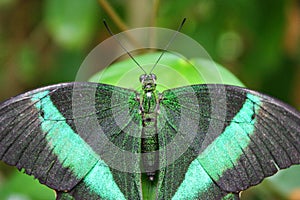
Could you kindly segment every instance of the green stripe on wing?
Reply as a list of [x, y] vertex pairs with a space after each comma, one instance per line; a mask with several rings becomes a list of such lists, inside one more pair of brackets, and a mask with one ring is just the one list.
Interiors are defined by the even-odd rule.
[[[233, 119], [229, 126], [227, 126], [223, 133], [212, 142], [190, 165], [186, 173], [185, 178], [172, 199], [197, 199], [197, 197], [207, 194], [211, 188], [219, 179], [226, 170], [233, 168], [235, 163], [243, 153], [243, 149], [247, 147], [250, 141], [249, 135], [253, 134], [255, 127], [255, 118], [253, 117], [259, 110], [261, 102], [259, 97], [247, 93], [247, 98], [241, 109]], [[237, 194], [228, 194], [222, 199], [231, 199], [236, 198]]]
[[229, 126], [227, 126], [223, 133], [212, 142], [197, 158], [203, 167], [216, 182], [227, 169], [232, 169], [237, 161], [243, 153], [243, 149], [245, 149], [249, 144], [251, 140], [249, 136], [254, 133], [255, 127], [255, 123], [256, 119], [254, 117], [258, 111], [260, 107], [261, 102], [259, 97], [247, 93], [247, 98], [243, 106], [231, 122]]
[[[106, 199], [126, 199], [115, 182], [109, 168], [82, 138], [73, 131], [65, 121], [64, 117], [62, 115], [53, 104], [47, 91], [42, 92], [34, 95], [31, 100], [35, 103], [36, 108], [43, 111], [43, 116], [38, 117], [42, 123], [41, 127], [44, 132], [48, 133], [46, 137], [48, 144], [64, 167], [69, 168], [73, 171], [74, 175], [80, 179], [84, 177], [84, 181], [87, 186], [100, 197]], [[53, 119], [59, 119], [54, 121]]]

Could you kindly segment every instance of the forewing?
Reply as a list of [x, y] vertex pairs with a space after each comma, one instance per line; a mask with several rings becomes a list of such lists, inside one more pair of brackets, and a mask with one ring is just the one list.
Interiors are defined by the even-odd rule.
[[[158, 190], [159, 197], [201, 199], [205, 197], [212, 199], [220, 199], [233, 195], [237, 199], [237, 193], [261, 182], [264, 178], [277, 172], [279, 168], [286, 168], [292, 165], [300, 163], [300, 113], [277, 100], [254, 91], [239, 87], [219, 85], [194, 85], [165, 91], [161, 103], [161, 115], [159, 119], [160, 129], [160, 143], [162, 147], [172, 142], [177, 135], [181, 135], [183, 143], [176, 139], [173, 151], [177, 151], [185, 145], [187, 150], [175, 160], [168, 151], [162, 151], [161, 163], [176, 160], [170, 164], [162, 167]], [[197, 124], [197, 128], [190, 128], [191, 122]], [[191, 134], [192, 140], [185, 136]]]
[[[131, 155], [140, 151], [140, 143], [137, 137], [140, 132], [138, 109], [138, 103], [136, 103], [134, 91], [102, 84], [88, 83], [67, 83], [47, 87], [28, 92], [1, 103], [0, 108], [0, 159], [10, 165], [14, 165], [19, 169], [25, 169], [26, 174], [32, 174], [42, 183], [58, 191], [71, 191], [79, 182], [84, 190], [102, 198], [112, 197], [125, 198], [133, 195], [137, 200], [141, 194], [138, 174], [128, 173], [135, 170], [130, 168], [129, 162], [121, 162], [127, 159], [126, 154], [118, 154], [117, 150], [126, 151]], [[132, 158], [132, 165], [139, 160]], [[118, 159], [119, 165], [115, 164]], [[117, 151], [112, 152], [112, 148]], [[120, 168], [124, 171], [116, 170]]]

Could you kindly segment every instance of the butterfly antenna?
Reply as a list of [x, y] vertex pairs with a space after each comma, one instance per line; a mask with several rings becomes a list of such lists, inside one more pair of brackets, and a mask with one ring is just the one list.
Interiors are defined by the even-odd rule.
[[161, 59], [164, 54], [169, 47], [170, 45], [173, 41], [182, 28], [186, 20], [186, 18], [184, 18], [177, 30], [173, 35], [171, 39], [170, 39], [168, 43], [163, 50], [161, 54], [154, 65], [153, 66], [150, 72], [150, 75], [154, 69], [157, 65], [158, 63]]
[[120, 40], [116, 37], [115, 36], [115, 35], [111, 30], [105, 20], [103, 20], [103, 22], [107, 30], [110, 34], [119, 44], [122, 48], [128, 55], [140, 68], [145, 74], [147, 74], [146, 72], [141, 66], [135, 59], [132, 55], [123, 45]]

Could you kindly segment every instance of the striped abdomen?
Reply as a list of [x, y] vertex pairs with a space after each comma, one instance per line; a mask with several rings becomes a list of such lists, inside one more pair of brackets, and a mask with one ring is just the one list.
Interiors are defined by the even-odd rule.
[[154, 180], [156, 172], [159, 166], [158, 160], [158, 151], [159, 147], [158, 145], [157, 122], [157, 117], [159, 106], [157, 97], [156, 93], [152, 92], [147, 92], [141, 97], [140, 102], [141, 107], [140, 109], [142, 117], [142, 133], [141, 144], [142, 142], [141, 149], [142, 155], [141, 159], [143, 172], [145, 172], [151, 181]]

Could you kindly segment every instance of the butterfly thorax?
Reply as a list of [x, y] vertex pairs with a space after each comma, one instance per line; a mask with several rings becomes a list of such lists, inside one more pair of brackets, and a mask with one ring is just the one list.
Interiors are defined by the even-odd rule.
[[156, 172], [158, 168], [158, 152], [157, 154], [158, 146], [157, 123], [157, 115], [159, 111], [159, 102], [160, 100], [158, 92], [156, 90], [156, 78], [154, 74], [148, 75], [143, 75], [139, 78], [142, 84], [142, 91], [139, 98], [140, 106], [140, 113], [142, 117], [142, 125], [141, 152], [142, 150], [141, 165], [143, 170], [147, 175], [151, 181], [155, 179]]

